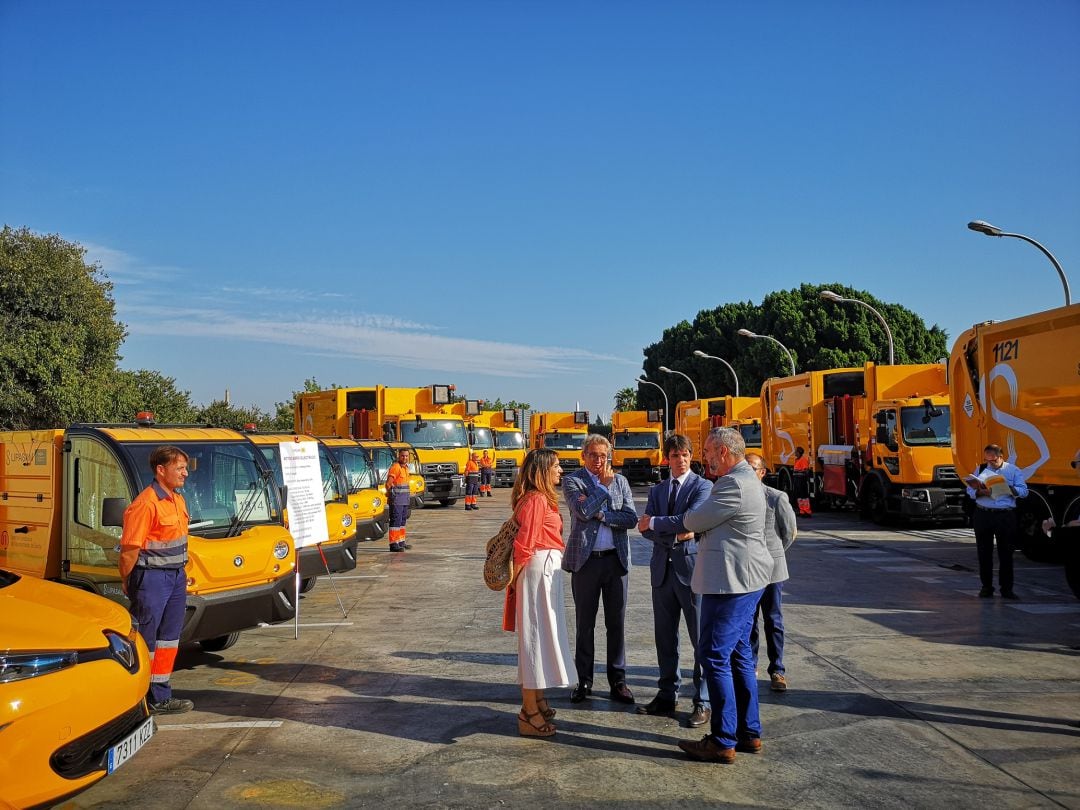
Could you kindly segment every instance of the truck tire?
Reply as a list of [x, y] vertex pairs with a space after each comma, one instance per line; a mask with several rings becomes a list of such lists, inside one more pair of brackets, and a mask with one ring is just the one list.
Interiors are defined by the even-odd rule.
[[1059, 544], [1055, 543], [1052, 536], [1048, 537], [1042, 530], [1042, 524], [1045, 519], [1051, 517], [1051, 511], [1049, 506], [1038, 493], [1031, 493], [1028, 497], [1017, 500], [1017, 529], [1019, 550], [1029, 559], [1033, 561], [1059, 564], [1063, 562], [1063, 550]]
[[301, 579], [300, 588], [300, 593], [308, 593], [314, 588], [317, 580], [316, 576]]
[[877, 525], [888, 525], [889, 517], [887, 506], [887, 497], [885, 489], [880, 480], [875, 476], [866, 480], [863, 487], [860, 512], [863, 517], [873, 520]]
[[199, 643], [203, 650], [209, 652], [221, 652], [233, 646], [238, 640], [240, 636], [240, 632], [234, 632], [225, 635], [209, 639], [201, 640]]

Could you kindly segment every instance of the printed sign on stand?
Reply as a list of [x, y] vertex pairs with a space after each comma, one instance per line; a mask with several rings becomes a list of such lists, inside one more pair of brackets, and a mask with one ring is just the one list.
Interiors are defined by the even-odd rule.
[[289, 528], [297, 548], [327, 542], [329, 538], [323, 495], [322, 476], [317, 442], [312, 441], [280, 442], [283, 481], [287, 488], [287, 505]]

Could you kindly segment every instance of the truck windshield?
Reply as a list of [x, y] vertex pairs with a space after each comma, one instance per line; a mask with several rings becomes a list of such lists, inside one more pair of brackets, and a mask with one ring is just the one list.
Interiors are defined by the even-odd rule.
[[[274, 477], [255, 446], [246, 442], [180, 442], [175, 445], [188, 454], [189, 475], [181, 492], [185, 499], [190, 517], [189, 529], [205, 535], [219, 529], [228, 530], [237, 521], [242, 521], [243, 525], [281, 523], [281, 517], [276, 487], [267, 485]], [[148, 441], [123, 445], [140, 477], [141, 488], [148, 486], [155, 480], [148, 462], [150, 453], [157, 445]]]
[[758, 448], [762, 447], [761, 428], [760, 423], [747, 424], [739, 425], [739, 430], [747, 447], [754, 447]]
[[492, 430], [486, 427], [475, 427], [473, 430], [473, 440], [470, 446], [476, 450], [490, 449], [494, 448], [494, 444]]
[[903, 442], [909, 446], [934, 446], [947, 447], [951, 445], [950, 408], [945, 405], [929, 408], [925, 406], [901, 407], [901, 419]]
[[400, 429], [402, 434], [401, 439], [415, 447], [434, 449], [463, 448], [469, 446], [464, 422], [454, 420], [434, 419], [418, 422], [401, 420]]
[[548, 449], [559, 450], [582, 450], [586, 436], [584, 433], [559, 433], [544, 433], [543, 446]]
[[[319, 452], [324, 502], [328, 503], [341, 499], [338, 477], [336, 471], [327, 455], [325, 447], [320, 445]], [[277, 444], [257, 446], [273, 472], [275, 483], [279, 488], [284, 486], [280, 450]], [[185, 493], [190, 485], [190, 477], [188, 484], [184, 489]]]
[[619, 450], [654, 450], [659, 449], [659, 433], [640, 432], [642, 433], [633, 432], [627, 433], [613, 432], [614, 449]]
[[494, 435], [497, 449], [512, 450], [524, 449], [525, 446], [523, 434], [519, 431], [496, 431]]
[[344, 446], [335, 446], [330, 449], [344, 472], [349, 493], [354, 494], [363, 489], [377, 489], [380, 485], [376, 482], [374, 470], [360, 447], [353, 448]]

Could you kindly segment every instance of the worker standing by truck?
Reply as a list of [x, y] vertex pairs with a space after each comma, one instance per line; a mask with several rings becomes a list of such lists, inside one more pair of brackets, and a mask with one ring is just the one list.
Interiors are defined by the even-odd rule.
[[387, 473], [386, 490], [390, 513], [389, 548], [391, 552], [403, 552], [412, 547], [406, 541], [406, 525], [411, 506], [410, 475], [408, 466], [409, 452], [407, 448], [399, 448], [396, 462], [391, 465]]
[[473, 452], [470, 456], [464, 469], [465, 483], [465, 511], [478, 510], [477, 499], [480, 489], [480, 472], [479, 457], [477, 453]]
[[480, 496], [492, 497], [492, 484], [494, 473], [495, 460], [489, 454], [485, 449], [479, 461], [480, 471]]
[[1023, 474], [1017, 466], [1004, 461], [1002, 448], [994, 443], [984, 447], [984, 461], [977, 472], [965, 479], [968, 495], [975, 500], [976, 508], [973, 520], [981, 584], [980, 598], [993, 597], [993, 550], [996, 537], [999, 563], [999, 583], [1002, 598], [1018, 599], [1013, 590], [1013, 555], [1017, 542], [1016, 499], [1027, 497], [1028, 490]]
[[193, 709], [193, 701], [172, 697], [170, 682], [185, 616], [187, 575], [185, 571], [189, 515], [184, 497], [176, 490], [182, 488], [188, 476], [188, 455], [177, 447], [165, 445], [157, 448], [149, 454], [149, 465], [156, 479], [124, 510], [119, 567], [124, 591], [130, 599], [130, 609], [151, 655], [150, 709], [153, 714], [175, 714]]

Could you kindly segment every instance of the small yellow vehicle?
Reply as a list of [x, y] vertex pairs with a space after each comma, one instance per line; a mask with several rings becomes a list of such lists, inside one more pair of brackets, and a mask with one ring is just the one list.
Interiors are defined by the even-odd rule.
[[148, 651], [127, 610], [114, 602], [77, 589], [0, 569], [0, 806], [29, 807], [54, 804], [85, 789], [125, 764], [154, 734], [155, 728], [145, 701], [151, 675]]

